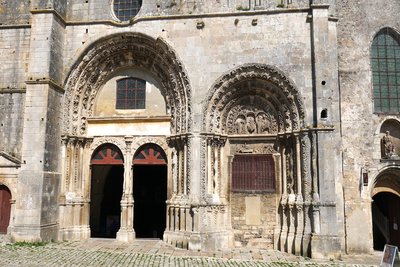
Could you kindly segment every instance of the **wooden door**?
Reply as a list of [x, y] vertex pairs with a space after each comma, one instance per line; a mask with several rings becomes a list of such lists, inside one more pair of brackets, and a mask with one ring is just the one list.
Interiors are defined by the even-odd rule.
[[400, 198], [394, 194], [390, 194], [388, 198], [387, 204], [389, 212], [388, 221], [389, 219], [390, 244], [397, 246], [400, 246]]
[[2, 185], [0, 185], [0, 234], [5, 234], [7, 233], [7, 229], [9, 225], [10, 218], [11, 204], [10, 202], [11, 198], [11, 194], [9, 190], [6, 186]]

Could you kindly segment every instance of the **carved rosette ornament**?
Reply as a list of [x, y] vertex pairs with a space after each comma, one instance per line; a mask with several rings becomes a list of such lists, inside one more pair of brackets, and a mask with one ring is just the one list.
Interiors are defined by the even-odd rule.
[[172, 133], [180, 133], [189, 132], [192, 124], [191, 111], [191, 89], [186, 71], [173, 50], [162, 39], [154, 39], [148, 36], [142, 34], [128, 32], [130, 33], [117, 34], [105, 37], [99, 40], [87, 48], [78, 59], [68, 76], [65, 86], [66, 90], [64, 104], [64, 119], [63, 130], [66, 135], [78, 135], [85, 136], [87, 128], [87, 118], [92, 116], [96, 96], [111, 74], [121, 68], [138, 67], [146, 69], [154, 75], [161, 83], [161, 92], [165, 99], [168, 110], [172, 118], [171, 127]]

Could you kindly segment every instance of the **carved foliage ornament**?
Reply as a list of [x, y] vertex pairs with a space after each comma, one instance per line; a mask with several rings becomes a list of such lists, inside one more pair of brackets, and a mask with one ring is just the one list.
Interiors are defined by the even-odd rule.
[[172, 117], [171, 127], [173, 133], [185, 132], [189, 130], [192, 123], [191, 114], [191, 106], [190, 102], [191, 90], [187, 76], [182, 64], [176, 56], [176, 54], [166, 43], [159, 39], [156, 40], [143, 34], [131, 33], [125, 33], [111, 36], [104, 38], [93, 45], [86, 51], [84, 56], [77, 62], [70, 74], [65, 86], [66, 90], [64, 105], [64, 122], [63, 126], [65, 134], [78, 135], [85, 135], [87, 126], [87, 118], [93, 114], [93, 109], [96, 95], [111, 73], [121, 68], [132, 67], [141, 67], [146, 69], [155, 75], [162, 85], [161, 91], [166, 101], [167, 106]]

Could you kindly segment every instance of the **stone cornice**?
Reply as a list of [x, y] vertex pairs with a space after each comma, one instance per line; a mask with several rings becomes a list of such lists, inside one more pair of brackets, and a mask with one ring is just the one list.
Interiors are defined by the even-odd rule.
[[98, 124], [107, 123], [128, 123], [147, 122], [170, 122], [171, 120], [171, 116], [132, 116], [128, 117], [122, 116], [117, 116], [115, 117], [92, 117], [87, 119], [89, 124], [90, 123]]
[[26, 88], [0, 88], [0, 94], [15, 93], [26, 93]]
[[37, 79], [27, 80], [25, 83], [29, 85], [41, 84], [45, 84], [50, 86], [50, 87], [63, 94], [64, 94], [65, 90], [64, 89], [61, 85], [58, 84], [54, 81], [50, 79], [44, 78], [46, 79]]

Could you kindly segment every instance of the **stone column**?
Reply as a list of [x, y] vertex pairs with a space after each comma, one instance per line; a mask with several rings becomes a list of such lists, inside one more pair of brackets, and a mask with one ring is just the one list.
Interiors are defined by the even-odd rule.
[[303, 189], [304, 206], [304, 210], [303, 214], [304, 218], [304, 225], [302, 245], [302, 256], [311, 256], [310, 245], [311, 231], [312, 233], [311, 224], [311, 220], [310, 213], [312, 198], [312, 189], [311, 166], [311, 149], [310, 136], [308, 132], [306, 132], [301, 134], [301, 143], [302, 165]]
[[135, 233], [133, 228], [134, 224], [134, 210], [133, 187], [133, 182], [132, 165], [133, 157], [131, 149], [131, 146], [133, 139], [132, 137], [126, 137], [125, 140], [126, 145], [124, 163], [124, 173], [123, 192], [121, 202], [120, 228], [117, 233], [116, 240], [124, 242], [129, 242], [133, 241], [135, 237]]
[[294, 252], [297, 256], [302, 254], [302, 242], [304, 226], [303, 202], [302, 189], [302, 173], [301, 158], [302, 160], [300, 141], [300, 136], [296, 134], [295, 138], [296, 150], [296, 199], [295, 203], [296, 217], [297, 217], [296, 222], [296, 228], [295, 239]]
[[287, 204], [288, 199], [287, 190], [287, 176], [286, 171], [287, 173], [286, 158], [286, 147], [285, 149], [286, 144], [282, 141], [283, 142], [281, 146], [281, 170], [282, 176], [281, 174], [282, 192], [282, 196], [280, 204], [281, 208], [281, 228], [280, 239], [279, 241], [280, 245], [279, 249], [282, 251], [285, 251], [286, 244], [287, 240], [288, 224], [287, 226], [288, 219], [287, 212], [288, 212], [287, 208], [288, 202]]

